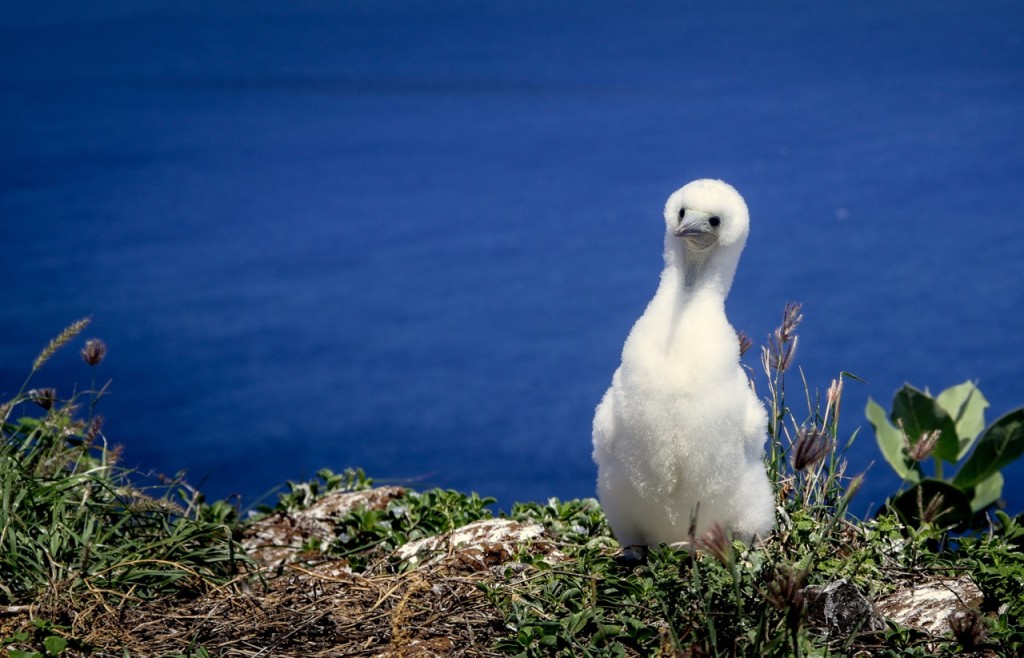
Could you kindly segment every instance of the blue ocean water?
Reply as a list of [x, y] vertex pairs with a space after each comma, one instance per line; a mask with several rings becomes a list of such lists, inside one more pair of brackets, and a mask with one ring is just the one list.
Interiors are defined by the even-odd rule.
[[[842, 422], [848, 433], [862, 428], [850, 452], [851, 473], [868, 472], [857, 509], [868, 510], [896, 487], [862, 413], [869, 395], [886, 405], [904, 380], [934, 390], [976, 379], [990, 401], [989, 420], [1024, 402], [1024, 269], [1024, 5], [1014, 2], [608, 2], [129, 2], [42, 2], [6, 7], [0, 19], [0, 282], [0, 393], [13, 394], [46, 341], [77, 317], [92, 315], [89, 332], [110, 346], [98, 377], [113, 380], [102, 406], [109, 440], [125, 445], [126, 464], [169, 474], [187, 468], [190, 480], [216, 498], [239, 492], [249, 504], [282, 482], [309, 477], [320, 467], [360, 466], [379, 479], [472, 490], [510, 502], [593, 495], [589, 425], [630, 326], [652, 296], [661, 265], [662, 205], [670, 192], [695, 177], [721, 177], [740, 189], [752, 211], [752, 230], [727, 307], [734, 325], [762, 343], [792, 299], [805, 305], [797, 360], [812, 387], [823, 391], [841, 370], [866, 380], [847, 383]], [[32, 385], [87, 388], [90, 374], [71, 349], [48, 364]], [[1012, 511], [1024, 509], [1023, 464], [1008, 470], [1006, 497]], [[755, 348], [745, 358], [765, 392]]]

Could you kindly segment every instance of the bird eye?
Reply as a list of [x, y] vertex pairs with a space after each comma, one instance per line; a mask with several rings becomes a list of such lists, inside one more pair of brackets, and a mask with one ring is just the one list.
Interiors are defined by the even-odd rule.
[[717, 227], [720, 225], [721, 221], [720, 217], [716, 216], [711, 216], [708, 220], [709, 224], [713, 227]]
[[685, 214], [685, 208], [680, 208], [678, 215], [678, 217], [681, 221], [684, 218]]

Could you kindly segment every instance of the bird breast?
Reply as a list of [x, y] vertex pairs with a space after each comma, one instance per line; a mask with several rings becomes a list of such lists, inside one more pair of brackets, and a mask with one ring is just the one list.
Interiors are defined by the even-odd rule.
[[613, 449], [627, 465], [627, 469], [647, 474], [641, 487], [671, 485], [680, 474], [712, 473], [730, 469], [742, 462], [748, 437], [759, 433], [758, 403], [739, 364], [738, 342], [720, 303], [691, 299], [681, 314], [663, 306], [656, 297], [632, 330], [624, 348], [622, 361], [611, 390], [618, 426], [613, 434], [629, 445], [617, 445]]
[[730, 384], [739, 370], [739, 347], [735, 332], [725, 316], [723, 301], [709, 297], [697, 297], [685, 300], [681, 309], [666, 295], [657, 295], [634, 326], [624, 346], [622, 364], [626, 375], [639, 390], [648, 390], [672, 396], [703, 397]]

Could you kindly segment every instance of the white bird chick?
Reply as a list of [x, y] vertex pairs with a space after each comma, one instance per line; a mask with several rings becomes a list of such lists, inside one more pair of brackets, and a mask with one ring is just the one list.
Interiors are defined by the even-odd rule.
[[768, 417], [739, 363], [739, 338], [726, 318], [724, 306], [749, 229], [748, 207], [734, 188], [720, 180], [701, 179], [690, 183], [670, 195], [665, 208], [665, 266], [655, 295], [630, 332], [611, 385], [596, 410], [593, 426], [594, 459], [598, 467], [598, 495], [617, 540], [625, 547], [689, 541], [693, 520], [698, 539], [717, 523], [744, 541], [766, 534], [774, 525], [774, 499], [763, 459]]

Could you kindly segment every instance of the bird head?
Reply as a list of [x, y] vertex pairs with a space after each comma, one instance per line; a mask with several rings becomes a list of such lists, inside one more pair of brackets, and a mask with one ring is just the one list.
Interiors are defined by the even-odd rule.
[[664, 214], [668, 234], [685, 242], [688, 250], [706, 251], [715, 247], [736, 245], [742, 248], [749, 231], [748, 209], [743, 199], [733, 187], [721, 180], [701, 179], [689, 183], [672, 194], [667, 201]]

